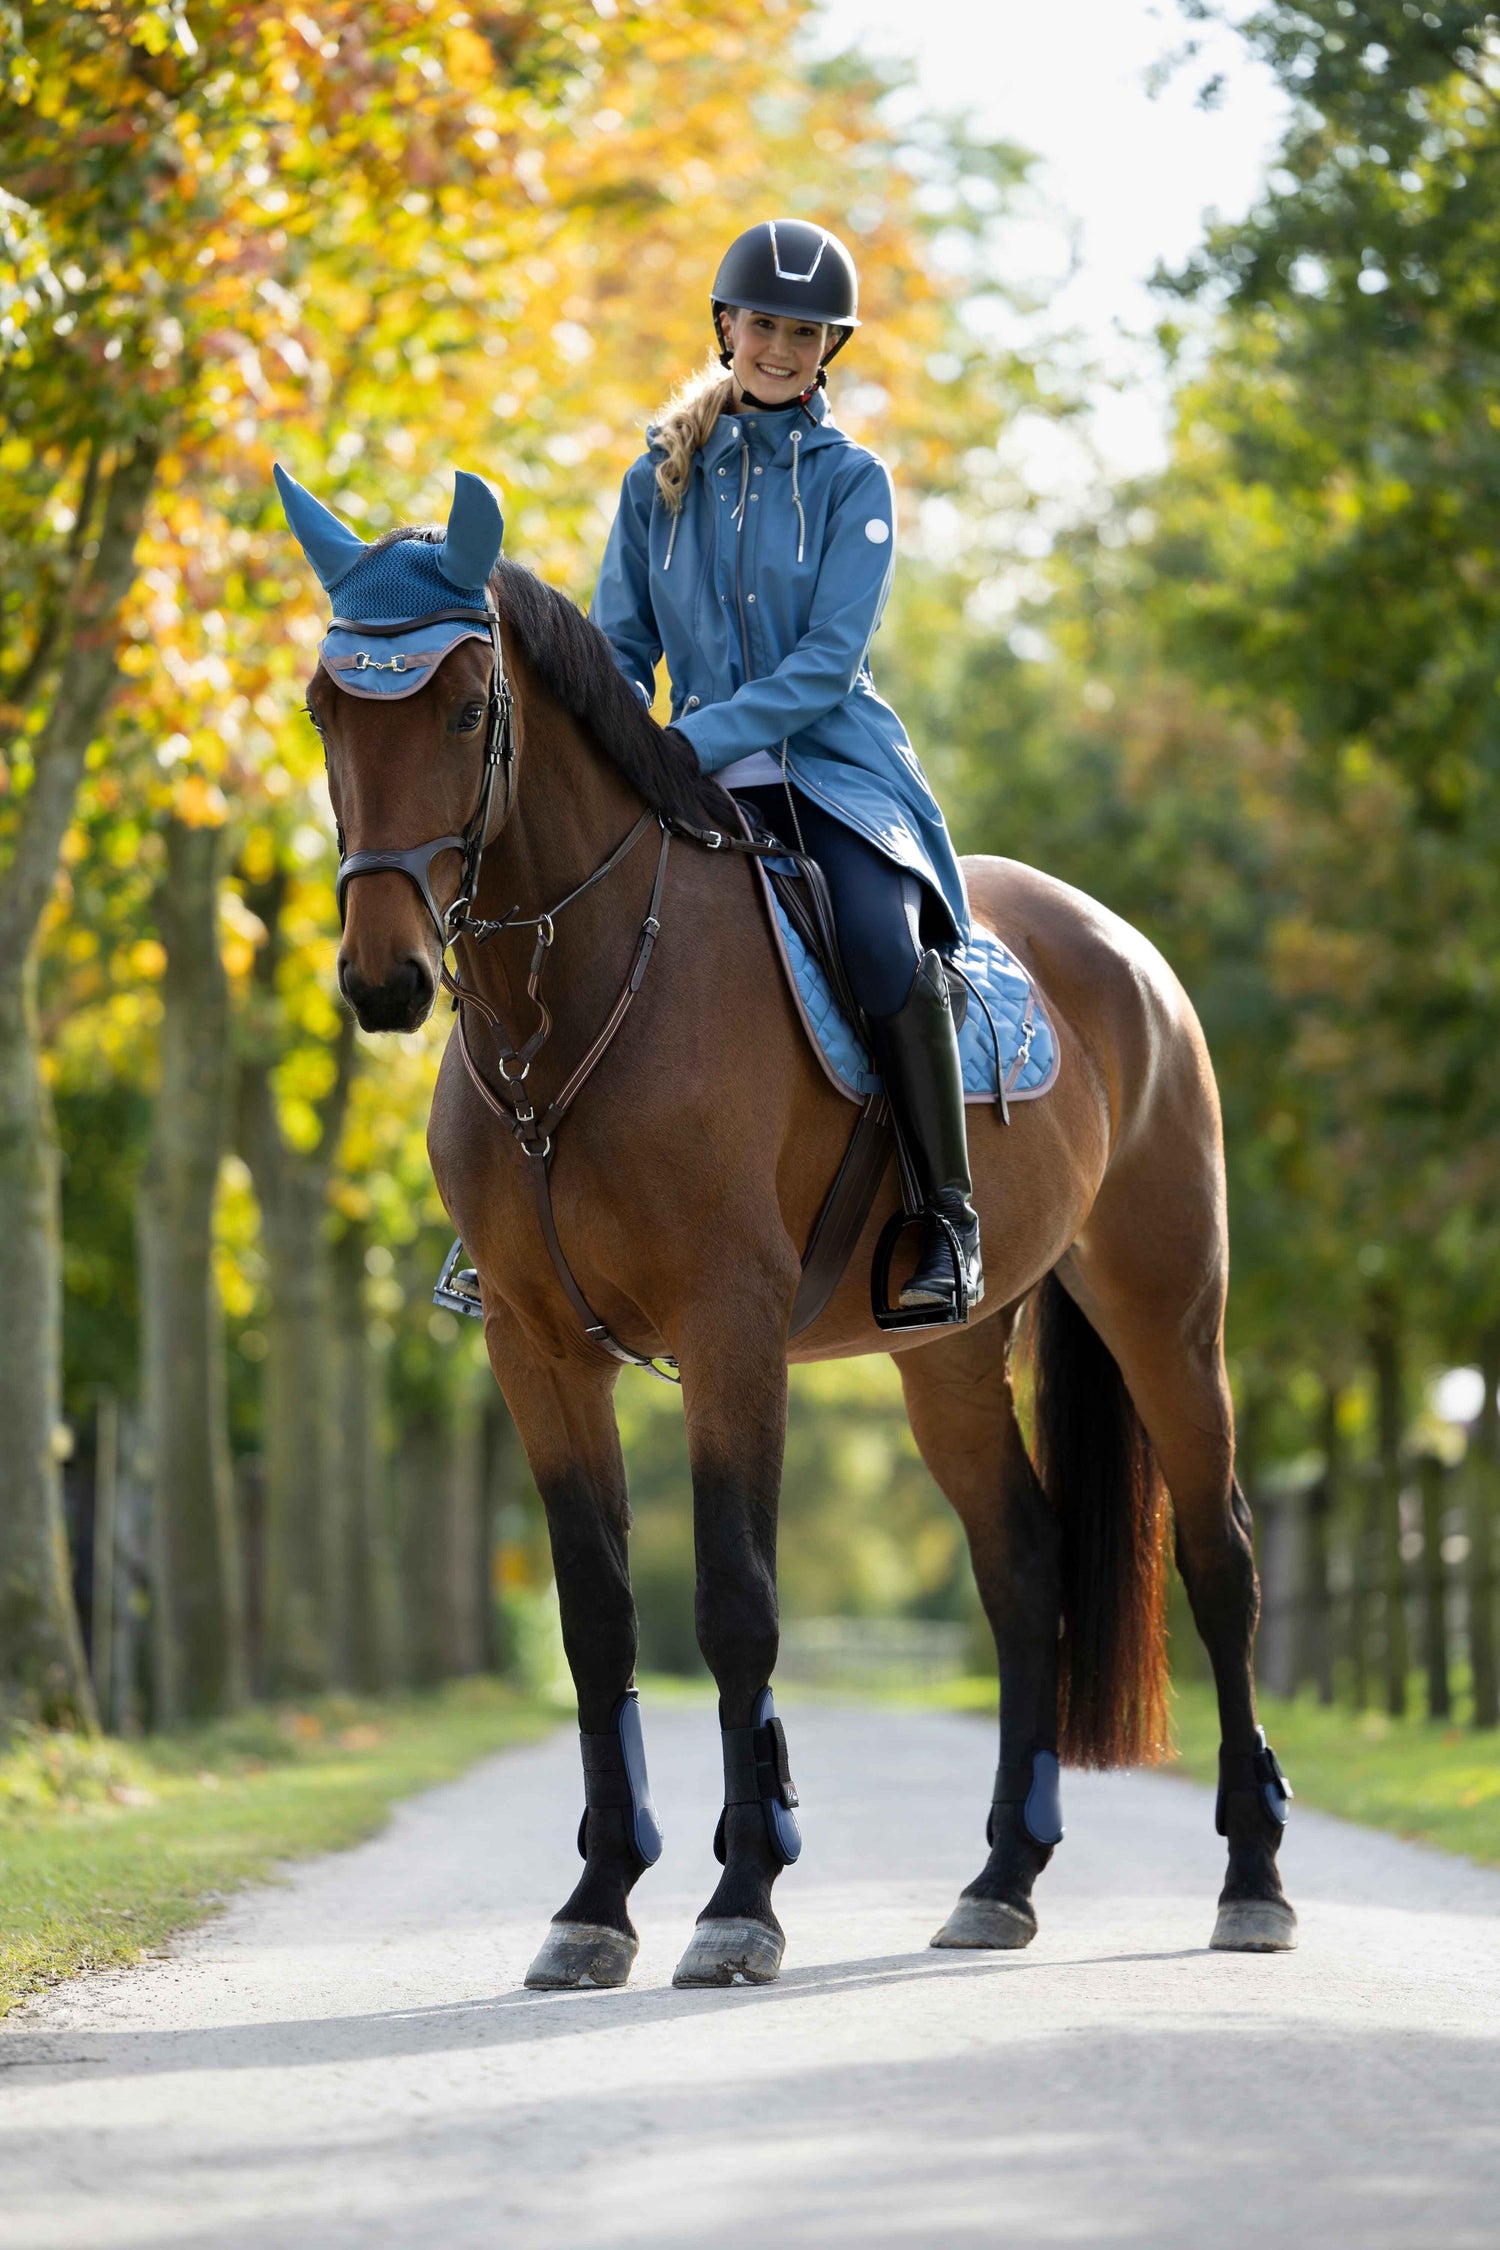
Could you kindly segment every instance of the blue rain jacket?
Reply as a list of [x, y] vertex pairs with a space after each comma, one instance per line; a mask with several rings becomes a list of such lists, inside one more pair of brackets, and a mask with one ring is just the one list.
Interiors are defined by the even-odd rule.
[[805, 411], [724, 413], [696, 458], [680, 515], [674, 518], [655, 487], [656, 454], [649, 449], [628, 471], [590, 612], [645, 704], [652, 703], [656, 663], [665, 654], [672, 686], [672, 723], [692, 744], [707, 774], [759, 750], [782, 757], [795, 784], [927, 886], [946, 911], [945, 951], [968, 941], [969, 909], [963, 877], [941, 813], [899, 719], [875, 691], [867, 655], [888, 596], [894, 570], [894, 495], [885, 464], [828, 421], [820, 392]]

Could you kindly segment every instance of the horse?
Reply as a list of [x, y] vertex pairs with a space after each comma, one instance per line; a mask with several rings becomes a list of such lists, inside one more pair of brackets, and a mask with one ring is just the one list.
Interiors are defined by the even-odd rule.
[[[1256, 1718], [1252, 1658], [1259, 1596], [1223, 1352], [1229, 1246], [1220, 1108], [1204, 1036], [1180, 982], [1147, 939], [1089, 896], [1010, 858], [964, 861], [973, 912], [1031, 971], [1058, 1037], [1061, 1068], [1045, 1099], [968, 1113], [989, 1291], [962, 1326], [893, 1333], [874, 1324], [868, 1278], [873, 1244], [900, 1203], [893, 1160], [844, 1276], [813, 1325], [788, 1345], [803, 1250], [850, 1140], [850, 1109], [819, 1067], [783, 979], [754, 865], [722, 844], [739, 830], [735, 806], [631, 691], [602, 635], [569, 600], [522, 567], [500, 559], [487, 577], [494, 638], [461, 640], [417, 693], [395, 702], [353, 697], [322, 667], [308, 688], [343, 850], [338, 987], [367, 1032], [415, 1030], [446, 986], [463, 994], [431, 1102], [427, 1146], [441, 1198], [476, 1272], [487, 1352], [544, 1504], [586, 1769], [581, 1878], [553, 1921], [527, 1982], [549, 1988], [624, 1983], [638, 1947], [628, 1896], [659, 1848], [633, 1688], [638, 1636], [628, 1568], [629, 1504], [612, 1396], [623, 1362], [677, 1364], [693, 1492], [696, 1639], [717, 1687], [727, 1769], [718, 1884], [697, 1922], [677, 1982], [770, 1981], [784, 1954], [771, 1889], [798, 1846], [786, 1739], [768, 1693], [778, 1653], [776, 1538], [790, 1363], [890, 1351], [920, 1454], [961, 1521], [999, 1661], [1000, 1754], [983, 1863], [932, 1944], [1016, 1948], [1036, 1934], [1033, 1888], [1059, 1841], [1057, 1760], [1096, 1768], [1158, 1759], [1166, 1746], [1165, 1572], [1167, 1531], [1216, 1683], [1222, 1737], [1217, 1818], [1228, 1864], [1211, 1943], [1220, 1950], [1280, 1951], [1296, 1941], [1276, 1862], [1289, 1792]], [[1034, 1461], [1019, 1424], [1010, 1366], [1024, 1309], [1035, 1358]], [[493, 786], [500, 695], [505, 696], [504, 788]], [[387, 539], [440, 540], [441, 530], [407, 526]]]

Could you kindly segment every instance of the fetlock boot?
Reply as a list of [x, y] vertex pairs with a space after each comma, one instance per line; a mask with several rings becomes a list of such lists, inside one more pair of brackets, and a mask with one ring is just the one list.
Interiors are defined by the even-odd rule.
[[969, 1308], [981, 1302], [984, 1288], [977, 1214], [973, 1208], [960, 1054], [944, 967], [936, 950], [924, 953], [905, 1004], [895, 1015], [874, 1022], [880, 1066], [917, 1176], [924, 1206], [916, 1268], [898, 1300], [902, 1310], [954, 1311], [956, 1295], [954, 1265], [946, 1223], [959, 1243]]

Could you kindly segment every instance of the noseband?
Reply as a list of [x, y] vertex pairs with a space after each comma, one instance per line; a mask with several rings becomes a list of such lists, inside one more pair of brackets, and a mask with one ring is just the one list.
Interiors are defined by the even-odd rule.
[[[482, 779], [475, 809], [463, 830], [407, 849], [369, 849], [346, 853], [341, 823], [338, 828], [339, 862], [336, 881], [336, 898], [342, 928], [348, 884], [357, 876], [386, 871], [402, 872], [413, 882], [435, 925], [444, 953], [468, 922], [477, 890], [480, 864], [489, 831], [496, 777], [503, 767], [506, 787], [502, 820], [509, 815], [515, 787], [514, 701], [504, 667], [498, 615], [489, 607], [482, 613], [464, 609], [446, 610], [396, 624], [373, 624], [334, 617], [330, 629], [353, 630], [368, 634], [401, 635], [423, 625], [461, 619], [487, 622], [494, 660], [487, 703], [487, 730]], [[462, 853], [459, 893], [444, 913], [438, 906], [431, 885], [431, 864], [438, 854], [452, 849]]]

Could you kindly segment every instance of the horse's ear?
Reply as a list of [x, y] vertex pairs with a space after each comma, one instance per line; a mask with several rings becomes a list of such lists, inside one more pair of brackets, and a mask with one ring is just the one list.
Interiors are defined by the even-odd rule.
[[279, 463], [274, 466], [275, 481], [290, 528], [325, 589], [331, 590], [367, 552], [367, 543], [286, 472]]
[[467, 589], [485, 585], [499, 555], [503, 537], [503, 516], [498, 503], [487, 484], [478, 476], [460, 470], [455, 473], [455, 490], [443, 544], [438, 548], [437, 561], [444, 575], [456, 586]]

